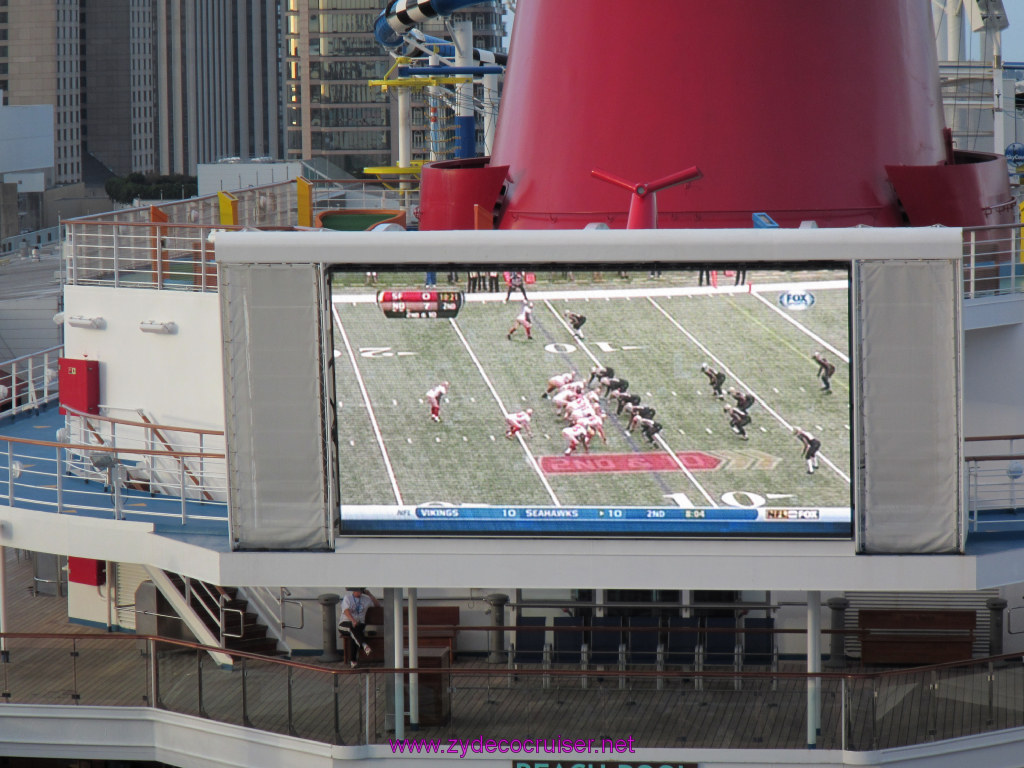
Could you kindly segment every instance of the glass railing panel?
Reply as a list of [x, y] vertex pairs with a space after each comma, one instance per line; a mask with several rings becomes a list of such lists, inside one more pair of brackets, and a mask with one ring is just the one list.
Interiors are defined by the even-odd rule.
[[[291, 670], [291, 713], [293, 734], [299, 737], [327, 743], [336, 743], [339, 732], [335, 725], [340, 716], [336, 717], [339, 708], [336, 704], [336, 697], [341, 695], [342, 688], [340, 681], [336, 689], [335, 675], [327, 670], [320, 672], [306, 668], [298, 667]], [[350, 733], [339, 733], [345, 743], [362, 743], [355, 741], [354, 727]], [[350, 695], [354, 695], [353, 691], [355, 687], [354, 680], [345, 690]], [[287, 701], [286, 690], [282, 689], [281, 694]], [[348, 702], [349, 706], [357, 706], [359, 702]]]
[[79, 704], [95, 706], [148, 706], [147, 642], [141, 639], [133, 642], [111, 641], [104, 637], [96, 638], [85, 636], [75, 642], [74, 672], [75, 684]]
[[158, 684], [157, 706], [170, 711], [193, 716], [203, 716], [200, 707], [200, 680], [198, 663], [204, 652], [167, 643], [155, 642], [155, 661]]
[[73, 642], [70, 638], [15, 638], [6, 638], [7, 662], [0, 665], [5, 676], [4, 701], [17, 704], [73, 705], [78, 703], [74, 671]]

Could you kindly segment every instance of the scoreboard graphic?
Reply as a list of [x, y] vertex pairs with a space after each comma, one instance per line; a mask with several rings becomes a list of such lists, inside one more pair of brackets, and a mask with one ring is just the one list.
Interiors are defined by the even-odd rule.
[[463, 304], [464, 299], [462, 291], [383, 290], [377, 293], [377, 303], [387, 318], [408, 319], [443, 319], [456, 317]]
[[794, 538], [805, 537], [848, 537], [850, 532], [850, 508], [751, 508], [601, 507], [505, 506], [443, 505], [439, 506], [354, 506], [346, 508], [346, 518], [363, 532], [412, 533], [495, 533], [593, 535], [639, 535], [705, 537], [742, 536]]

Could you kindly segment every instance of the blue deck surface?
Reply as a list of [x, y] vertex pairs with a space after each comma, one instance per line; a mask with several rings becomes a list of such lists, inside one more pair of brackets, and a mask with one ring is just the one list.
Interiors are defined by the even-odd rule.
[[[57, 430], [64, 426], [64, 419], [54, 404], [35, 413], [0, 417], [0, 504], [7, 504], [10, 480], [8, 446], [12, 447], [16, 461], [22, 465], [22, 474], [14, 483], [14, 506], [23, 509], [37, 510], [42, 514], [56, 514], [58, 506], [57, 478], [54, 470], [56, 453], [53, 447], [5, 443], [5, 437], [55, 442]], [[186, 521], [182, 522], [182, 505], [180, 497], [157, 495], [135, 490], [122, 489], [123, 520], [152, 523], [159, 535], [172, 536], [176, 539], [194, 539], [197, 545], [220, 550], [228, 548], [228, 529], [227, 506], [223, 503], [209, 503], [186, 499], [184, 507]], [[65, 472], [61, 479], [61, 495], [62, 513], [101, 519], [115, 519], [114, 494], [100, 482], [87, 480]]]
[[[144, 492], [126, 489], [122, 491], [123, 519], [153, 523], [156, 534], [216, 551], [230, 551], [227, 504], [185, 500], [186, 520], [182, 522], [180, 497], [154, 496]], [[23, 466], [23, 474], [15, 483], [15, 507], [36, 510], [43, 514], [57, 514], [56, 476], [52, 473], [54, 448], [16, 445], [16, 458]], [[57, 430], [64, 426], [64, 418], [54, 406], [42, 408], [38, 413], [0, 417], [0, 504], [7, 504], [9, 475], [6, 437], [55, 442]], [[1024, 507], [1013, 510], [996, 510], [979, 513], [979, 522], [984, 530], [968, 533], [966, 555], [980, 555], [1024, 547]], [[100, 519], [115, 519], [113, 494], [100, 483], [65, 474], [62, 479], [63, 513]], [[32, 456], [38, 457], [38, 466], [33, 467]]]

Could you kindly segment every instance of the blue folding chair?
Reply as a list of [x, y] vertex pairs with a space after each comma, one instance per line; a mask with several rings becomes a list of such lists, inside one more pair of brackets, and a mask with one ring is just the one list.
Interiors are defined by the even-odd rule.
[[594, 617], [591, 622], [591, 638], [589, 663], [600, 666], [617, 665], [619, 661], [619, 653], [622, 642], [621, 631], [622, 621], [621, 617]]
[[510, 658], [511, 664], [540, 664], [543, 660], [546, 625], [546, 617], [524, 617], [520, 616], [517, 620], [513, 650]]
[[562, 616], [553, 619], [553, 627], [557, 630], [553, 632], [553, 662], [559, 664], [566, 664], [580, 666], [582, 661], [584, 641], [583, 616]]
[[660, 618], [653, 616], [635, 616], [628, 619], [629, 634], [628, 653], [627, 657], [629, 665], [655, 665], [658, 660], [658, 652], [660, 645]]

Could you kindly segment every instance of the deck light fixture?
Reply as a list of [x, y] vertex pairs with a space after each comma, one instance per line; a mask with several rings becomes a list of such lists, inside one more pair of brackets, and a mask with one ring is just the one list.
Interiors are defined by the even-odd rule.
[[177, 331], [177, 325], [173, 322], [167, 321], [163, 322], [159, 321], [147, 320], [139, 323], [140, 330], [147, 333], [164, 334], [175, 334]]
[[91, 329], [102, 329], [105, 325], [103, 317], [90, 317], [79, 315], [74, 315], [66, 318], [67, 324], [73, 327]]

